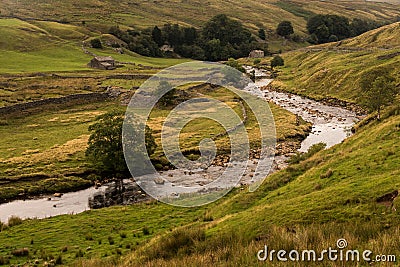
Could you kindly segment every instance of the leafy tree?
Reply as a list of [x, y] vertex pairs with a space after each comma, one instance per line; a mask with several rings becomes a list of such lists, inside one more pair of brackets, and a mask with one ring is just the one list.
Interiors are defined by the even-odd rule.
[[279, 23], [276, 30], [277, 34], [281, 36], [286, 37], [294, 33], [293, 27], [290, 21], [283, 21]]
[[156, 26], [155, 26], [152, 31], [152, 38], [155, 43], [157, 43], [158, 46], [162, 46], [164, 43], [164, 41], [161, 30]]
[[204, 50], [199, 46], [195, 44], [194, 45], [190, 45], [184, 44], [180, 46], [178, 46], [175, 50], [175, 52], [186, 58], [190, 58], [200, 60], [204, 60], [205, 58]]
[[338, 37], [335, 35], [331, 35], [329, 38], [329, 42], [337, 42], [338, 41]]
[[265, 40], [266, 40], [266, 34], [264, 29], [262, 28], [261, 27], [258, 31], [258, 35], [260, 39]]
[[183, 38], [182, 42], [185, 44], [189, 45], [193, 45], [196, 41], [198, 37], [197, 30], [193, 27], [186, 27], [188, 28], [183, 28]]
[[245, 29], [240, 22], [229, 18], [225, 14], [221, 14], [214, 17], [209, 21], [206, 24], [203, 28], [202, 32], [201, 45], [205, 52], [205, 58], [211, 61], [222, 60], [226, 60], [231, 57], [237, 58], [247, 56], [251, 50], [260, 48], [261, 44], [256, 43], [249, 30]]
[[174, 47], [175, 47], [181, 44], [182, 43], [183, 35], [181, 30], [178, 24], [171, 25], [170, 23], [166, 24], [165, 24], [162, 30], [164, 37], [164, 38], [168, 43], [170, 45]]
[[[104, 177], [108, 177], [123, 178], [129, 176], [129, 170], [126, 164], [123, 151], [122, 136], [122, 130], [124, 118], [124, 113], [120, 111], [112, 111], [98, 117], [97, 122], [89, 127], [90, 135], [86, 152], [86, 157], [100, 173]], [[152, 132], [150, 128], [146, 125], [145, 142], [147, 153], [150, 155], [154, 153], [156, 146]], [[132, 127], [133, 132], [141, 127], [134, 128]]]
[[350, 25], [351, 33], [352, 36], [356, 36], [366, 32], [373, 29], [377, 28], [381, 26], [380, 24], [374, 21], [370, 20], [363, 20], [358, 18], [354, 18], [356, 19], [353, 19]]
[[284, 61], [282, 57], [278, 55], [276, 55], [276, 57], [275, 55], [271, 61], [271, 67], [272, 69], [277, 66], [284, 66]]
[[215, 61], [220, 60], [223, 58], [222, 55], [222, 51], [223, 47], [221, 44], [221, 43], [220, 39], [213, 39], [209, 41], [208, 41], [205, 46], [204, 48], [206, 59], [211, 61]]
[[162, 54], [158, 46], [154, 41], [150, 35], [143, 32], [140, 35], [131, 39], [132, 41], [127, 45], [130, 50], [145, 56], [158, 57], [162, 56]]
[[96, 38], [97, 39], [92, 39], [90, 42], [90, 43], [93, 48], [100, 49], [102, 48], [102, 44], [100, 39]]
[[399, 93], [399, 88], [395, 84], [396, 79], [389, 74], [389, 70], [384, 68], [380, 68], [368, 72], [363, 75], [360, 84], [363, 91], [362, 94], [364, 104], [374, 111], [378, 112], [377, 119], [380, 120], [382, 107], [391, 104], [395, 100], [395, 96]]
[[359, 19], [357, 18], [350, 23], [348, 18], [342, 16], [334, 15], [320, 15], [322, 14], [311, 17], [307, 22], [307, 29], [309, 33], [314, 36], [311, 38], [312, 43], [316, 43], [315, 40], [318, 40], [318, 43], [323, 43], [333, 41], [331, 40], [336, 39], [330, 36], [336, 36], [339, 41], [343, 39], [361, 34], [369, 30], [371, 30], [380, 26], [379, 24], [373, 21]]
[[321, 24], [316, 30], [313, 34], [315, 34], [319, 43], [324, 43], [329, 41], [330, 32], [328, 27], [324, 24]]

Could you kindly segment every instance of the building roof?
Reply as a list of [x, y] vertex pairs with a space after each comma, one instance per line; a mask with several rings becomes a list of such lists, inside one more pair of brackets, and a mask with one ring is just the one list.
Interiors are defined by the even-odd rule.
[[110, 56], [97, 56], [94, 58], [100, 62], [109, 61], [114, 61], [114, 59]]

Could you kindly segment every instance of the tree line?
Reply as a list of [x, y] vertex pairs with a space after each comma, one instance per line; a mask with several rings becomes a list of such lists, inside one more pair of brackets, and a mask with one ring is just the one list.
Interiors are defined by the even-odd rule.
[[375, 21], [370, 20], [366, 20], [355, 18], [351, 21], [347, 18], [343, 16], [327, 14], [328, 15], [323, 15], [319, 14], [321, 15], [316, 15], [310, 18], [307, 23], [307, 29], [310, 35], [308, 42], [315, 44], [327, 43], [328, 42], [333, 42], [356, 36], [373, 29], [383, 26], [383, 24]]
[[207, 60], [211, 61], [226, 60], [229, 58], [234, 58], [247, 57], [250, 51], [257, 49], [267, 51], [267, 44], [258, 42], [248, 29], [243, 26], [241, 22], [232, 19], [223, 14], [214, 17], [206, 23], [200, 30], [193, 27], [184, 27], [177, 24], [166, 24], [161, 27], [157, 26], [140, 31], [130, 29], [125, 31], [121, 30], [117, 25], [110, 28], [109, 33], [124, 41], [128, 45], [128, 49], [145, 56], [160, 57], [164, 56], [170, 52], [162, 48], [166, 45], [172, 48], [174, 52], [183, 57], [201, 60]]

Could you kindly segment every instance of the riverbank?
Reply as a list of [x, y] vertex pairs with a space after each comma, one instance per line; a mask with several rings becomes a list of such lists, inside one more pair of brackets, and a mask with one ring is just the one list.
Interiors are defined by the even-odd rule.
[[[349, 130], [358, 118], [355, 114], [344, 109], [325, 105], [310, 99], [306, 99], [290, 94], [280, 93], [268, 90], [268, 86], [272, 80], [263, 78], [263, 72], [257, 73], [260, 79], [254, 84], [263, 89], [264, 98], [284, 108], [297, 115], [297, 120], [303, 120], [308, 121], [314, 125], [303, 135], [296, 134], [284, 140], [278, 140], [276, 147], [276, 156], [271, 169], [271, 173], [287, 167], [286, 159], [298, 151], [305, 151], [314, 144], [321, 142], [327, 143], [328, 147], [341, 142], [351, 134]], [[167, 180], [181, 186], [191, 186], [195, 185], [200, 186], [207, 184], [216, 179], [224, 170], [227, 166], [229, 161], [229, 155], [218, 155], [214, 160], [213, 164], [206, 170], [199, 170], [195, 172], [184, 173], [182, 170], [166, 170], [159, 173]], [[69, 193], [58, 199], [54, 200], [59, 202], [48, 208], [53, 210], [48, 214], [54, 214], [54, 210], [59, 209], [65, 213], [74, 213], [83, 211], [89, 209], [89, 199], [101, 199], [107, 202], [105, 187], [96, 188], [92, 187], [82, 191]], [[261, 152], [257, 149], [250, 150], [250, 159], [247, 170], [239, 184], [240, 186], [251, 184]], [[80, 195], [81, 202], [79, 208], [74, 207], [69, 210], [61, 209], [63, 207], [72, 207], [68, 202], [70, 198], [70, 194], [76, 194]], [[128, 204], [136, 202], [145, 193], [140, 190], [132, 190], [136, 191], [127, 198], [132, 200], [130, 201], [113, 202], [117, 204]], [[103, 201], [98, 201], [92, 207], [97, 207], [108, 206], [108, 204], [98, 204]], [[30, 204], [29, 200], [17, 205], [23, 205], [26, 209]], [[34, 199], [32, 205], [37, 206], [40, 200]], [[252, 87], [246, 89], [252, 94]], [[19, 210], [16, 206], [11, 210]], [[14, 202], [7, 204], [12, 206]], [[111, 193], [110, 189], [108, 195], [112, 195]], [[0, 205], [1, 210], [4, 205]], [[47, 200], [48, 196], [43, 197]], [[222, 190], [223, 185], [220, 185]]]

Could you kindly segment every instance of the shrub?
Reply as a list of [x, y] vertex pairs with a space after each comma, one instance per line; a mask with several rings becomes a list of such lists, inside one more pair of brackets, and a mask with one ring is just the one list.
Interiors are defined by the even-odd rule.
[[257, 65], [261, 63], [261, 59], [255, 59], [253, 62], [254, 65]]
[[21, 224], [22, 224], [23, 220], [20, 217], [16, 216], [12, 215], [14, 216], [11, 216], [8, 220], [8, 226], [11, 227]]
[[121, 238], [126, 238], [127, 236], [128, 235], [124, 232], [121, 232], [120, 235]]
[[142, 231], [143, 235], [149, 235], [150, 233], [150, 232], [149, 228], [145, 226], [146, 227], [143, 227]]
[[108, 239], [108, 241], [110, 245], [114, 245], [115, 242], [114, 241], [113, 237], [109, 236]]
[[90, 43], [92, 47], [93, 48], [100, 49], [102, 48], [102, 44], [100, 39], [96, 38], [97, 39], [92, 39], [90, 42]]
[[275, 55], [271, 61], [271, 68], [273, 68], [279, 66], [284, 66], [284, 62], [283, 58], [278, 55], [276, 55], [276, 57]]

